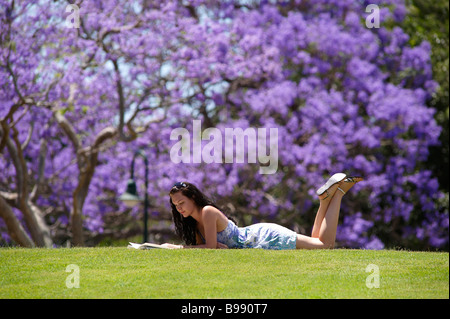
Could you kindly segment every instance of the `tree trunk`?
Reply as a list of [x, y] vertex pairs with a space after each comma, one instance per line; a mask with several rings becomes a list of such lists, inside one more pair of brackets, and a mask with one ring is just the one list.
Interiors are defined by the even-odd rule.
[[43, 219], [40, 210], [29, 201], [28, 179], [27, 166], [25, 161], [21, 144], [18, 138], [18, 132], [14, 126], [13, 129], [12, 140], [10, 136], [3, 136], [6, 140], [6, 144], [16, 171], [17, 198], [14, 206], [22, 212], [24, 216], [25, 222], [32, 239], [37, 246], [46, 247], [52, 247], [53, 243], [50, 234], [50, 230]]
[[0, 196], [0, 217], [5, 221], [8, 233], [11, 236], [12, 240], [21, 246], [30, 248], [35, 246], [32, 240], [26, 232], [22, 226], [20, 222], [15, 215], [10, 205]]
[[80, 169], [80, 175], [78, 184], [76, 188], [73, 193], [73, 203], [71, 215], [72, 242], [74, 246], [84, 246], [83, 223], [82, 212], [85, 200], [88, 193], [88, 189], [94, 173], [94, 168], [97, 162], [95, 155], [95, 160], [92, 160], [96, 163], [91, 163], [91, 161], [84, 166], [88, 166], [83, 169]]
[[[51, 237], [50, 229], [42, 216], [43, 215], [40, 209], [31, 202], [27, 200], [22, 206], [21, 210], [25, 215], [25, 212], [30, 216], [33, 221], [32, 224], [33, 232], [38, 234], [38, 239], [35, 241], [38, 246], [50, 248], [53, 247], [53, 241]], [[27, 222], [27, 227], [30, 228], [30, 227]], [[28, 198], [28, 193], [27, 196]]]
[[87, 196], [90, 184], [98, 162], [98, 157], [99, 147], [107, 140], [112, 138], [118, 134], [117, 130], [112, 127], [107, 127], [98, 134], [92, 146], [84, 149], [78, 152], [77, 160], [79, 171], [79, 177], [78, 184], [73, 193], [73, 204], [71, 214], [72, 241], [75, 246], [84, 246], [83, 223], [82, 212], [85, 200]]

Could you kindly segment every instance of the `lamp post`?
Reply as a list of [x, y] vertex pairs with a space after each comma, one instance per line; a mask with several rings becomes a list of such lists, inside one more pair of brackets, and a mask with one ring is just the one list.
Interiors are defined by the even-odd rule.
[[136, 157], [139, 156], [143, 158], [145, 166], [145, 185], [144, 208], [144, 220], [143, 243], [147, 242], [148, 238], [148, 211], [149, 207], [148, 190], [148, 160], [145, 154], [142, 150], [137, 150], [134, 154], [131, 164], [130, 173], [130, 178], [127, 183], [127, 187], [126, 192], [121, 195], [119, 199], [123, 201], [125, 205], [129, 207], [133, 207], [143, 201], [138, 195], [136, 184], [134, 178], [134, 165]]

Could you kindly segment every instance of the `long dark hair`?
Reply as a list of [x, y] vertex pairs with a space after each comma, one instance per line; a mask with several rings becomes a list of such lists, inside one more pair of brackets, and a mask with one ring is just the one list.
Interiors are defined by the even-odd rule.
[[[188, 245], [197, 245], [197, 222], [193, 217], [189, 216], [185, 218], [177, 211], [176, 207], [173, 203], [170, 196], [170, 204], [172, 209], [173, 221], [175, 225], [175, 229], [178, 236]], [[193, 184], [186, 182], [177, 182], [172, 188], [168, 194], [171, 195], [180, 192], [185, 196], [193, 200], [198, 208], [202, 208], [208, 205], [212, 206], [218, 209], [222, 212], [224, 211], [219, 207], [209, 198], [204, 194]]]

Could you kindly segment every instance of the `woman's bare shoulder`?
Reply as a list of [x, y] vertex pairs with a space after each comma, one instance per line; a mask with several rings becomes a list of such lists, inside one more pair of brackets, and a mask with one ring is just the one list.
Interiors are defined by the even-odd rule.
[[210, 216], [214, 216], [223, 215], [220, 210], [215, 207], [210, 205], [207, 205], [202, 208], [202, 212], [204, 216], [208, 215]]
[[202, 208], [203, 219], [204, 218], [215, 218], [218, 220], [227, 222], [228, 218], [217, 208], [213, 206], [209, 205], [207, 205]]

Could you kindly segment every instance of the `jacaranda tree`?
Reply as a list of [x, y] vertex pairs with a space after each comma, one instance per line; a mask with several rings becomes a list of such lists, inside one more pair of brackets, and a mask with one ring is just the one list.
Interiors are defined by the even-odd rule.
[[[437, 87], [431, 75], [430, 46], [426, 41], [411, 48], [406, 34], [399, 26], [407, 13], [402, 0], [377, 1], [375, 8], [366, 1], [230, 1], [193, 0], [181, 1], [26, 1], [2, 0], [0, 8], [0, 225], [4, 242], [12, 241], [23, 246], [58, 246], [69, 240], [76, 245], [92, 243], [102, 234], [110, 234], [118, 227], [126, 237], [130, 220], [138, 217], [139, 208], [130, 212], [116, 199], [125, 189], [131, 158], [136, 150], [143, 149], [150, 162], [149, 190], [153, 220], [167, 220], [171, 218], [167, 194], [173, 184], [181, 179], [192, 182], [211, 195], [242, 223], [261, 221], [275, 221], [301, 232], [310, 231], [318, 201], [314, 191], [330, 173], [341, 171], [365, 177], [343, 201], [337, 239], [342, 246], [379, 249], [385, 247], [401, 246], [415, 249], [448, 247], [448, 207], [444, 207], [437, 179], [424, 165], [429, 156], [429, 147], [437, 145], [441, 129], [434, 120], [434, 110], [425, 105]], [[261, 174], [260, 169], [264, 164], [250, 161], [251, 130], [277, 128], [277, 168], [274, 174]], [[182, 162], [174, 159], [173, 145], [182, 141], [173, 139], [173, 131], [183, 127], [191, 138], [184, 144], [190, 153]], [[241, 130], [247, 137], [241, 149], [225, 140], [227, 129]], [[245, 161], [225, 159], [229, 148], [243, 150]], [[220, 151], [206, 146], [215, 138], [223, 138]], [[216, 155], [213, 162], [203, 160], [198, 152]], [[143, 164], [136, 161], [136, 176], [143, 176]], [[210, 136], [207, 129], [218, 129], [222, 136]], [[195, 133], [196, 120], [200, 120], [202, 136]]]

